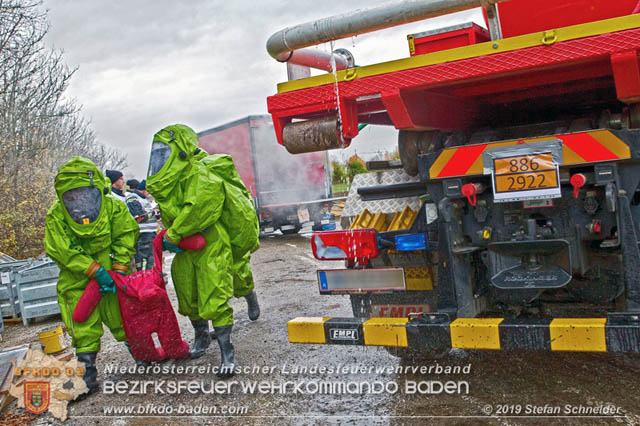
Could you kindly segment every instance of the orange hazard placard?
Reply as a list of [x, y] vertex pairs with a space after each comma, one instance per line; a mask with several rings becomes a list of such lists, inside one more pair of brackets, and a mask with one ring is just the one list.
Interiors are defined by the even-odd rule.
[[494, 159], [495, 191], [499, 193], [517, 191], [525, 191], [558, 187], [558, 181], [556, 173], [556, 168], [553, 163], [551, 153], [528, 155]]
[[558, 166], [553, 160], [552, 153], [537, 153], [525, 155], [497, 158], [493, 160], [493, 168], [494, 198], [496, 202], [517, 201], [530, 199], [553, 198], [560, 196]]

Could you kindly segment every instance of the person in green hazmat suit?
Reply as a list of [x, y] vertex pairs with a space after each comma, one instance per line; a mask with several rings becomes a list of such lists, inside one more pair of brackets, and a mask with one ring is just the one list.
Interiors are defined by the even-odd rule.
[[[171, 265], [172, 279], [176, 290], [180, 314], [190, 317], [196, 335], [189, 356], [196, 358], [203, 355], [211, 342], [212, 337], [217, 339], [221, 354], [221, 366], [217, 376], [226, 377], [234, 375], [234, 350], [231, 340], [233, 320], [233, 311], [228, 301], [231, 297], [245, 297], [248, 303], [248, 312], [250, 320], [256, 320], [260, 312], [249, 261], [250, 254], [258, 248], [259, 227], [250, 194], [244, 186], [236, 170], [231, 157], [227, 155], [209, 155], [198, 148], [197, 134], [186, 125], [170, 125], [155, 134], [153, 140], [147, 182], [147, 188], [160, 207], [162, 222], [167, 229], [163, 243], [163, 249], [177, 253]], [[206, 238], [206, 246], [198, 251], [183, 251], [178, 246], [182, 238], [198, 233]], [[214, 329], [213, 336], [209, 331], [208, 321], [212, 322]]]
[[[78, 360], [85, 363], [84, 380], [91, 394], [98, 389], [96, 362], [96, 356], [100, 349], [104, 322], [111, 331], [117, 341], [127, 341], [122, 325], [115, 283], [106, 270], [113, 270], [123, 275], [127, 274], [129, 264], [139, 232], [139, 227], [123, 202], [108, 196], [110, 184], [92, 161], [76, 155], [59, 168], [54, 183], [57, 200], [47, 212], [44, 243], [46, 252], [56, 263], [60, 269], [57, 287], [58, 301], [63, 321], [71, 336]], [[85, 323], [73, 322], [72, 314], [91, 277], [97, 279], [103, 298]]]

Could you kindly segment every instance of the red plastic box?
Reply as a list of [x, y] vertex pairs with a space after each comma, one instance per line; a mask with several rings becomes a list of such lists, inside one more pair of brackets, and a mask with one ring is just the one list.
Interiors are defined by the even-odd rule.
[[631, 14], [639, 3], [637, 0], [537, 0], [512, 0], [505, 2], [497, 3], [503, 38], [544, 31], [574, 25], [617, 17]]
[[407, 36], [409, 44], [411, 56], [419, 55], [485, 42], [490, 40], [490, 36], [487, 30], [471, 22], [410, 35]]

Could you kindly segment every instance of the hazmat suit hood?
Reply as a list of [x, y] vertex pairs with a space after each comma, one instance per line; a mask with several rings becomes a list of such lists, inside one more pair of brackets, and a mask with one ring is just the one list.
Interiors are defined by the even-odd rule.
[[201, 158], [202, 154], [207, 155], [198, 148], [198, 140], [196, 132], [186, 125], [177, 124], [165, 127], [154, 135], [146, 186], [148, 191], [157, 199], [162, 199], [168, 196], [177, 182], [188, 173], [194, 162]]
[[[109, 228], [108, 220], [105, 210], [105, 198], [109, 191], [109, 186], [104, 176], [91, 160], [78, 156], [74, 156], [59, 168], [54, 183], [57, 199], [61, 205], [65, 221], [78, 236], [86, 236], [95, 235], [96, 231]], [[77, 195], [86, 188], [84, 200], [90, 203], [89, 207], [94, 210], [90, 216], [81, 221], [71, 213], [65, 205], [73, 206], [74, 201], [70, 195]]]

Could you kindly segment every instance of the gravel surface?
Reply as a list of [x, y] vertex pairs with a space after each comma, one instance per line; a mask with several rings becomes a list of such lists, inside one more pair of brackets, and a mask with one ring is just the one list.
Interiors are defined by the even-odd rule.
[[[345, 296], [319, 296], [314, 271], [319, 268], [342, 268], [342, 262], [318, 262], [312, 256], [308, 239], [302, 235], [266, 237], [251, 259], [262, 311], [259, 321], [248, 320], [245, 300], [234, 300], [235, 322], [233, 334], [237, 365], [263, 371], [242, 373], [223, 382], [213, 374], [193, 372], [185, 374], [104, 374], [105, 366], [133, 366], [126, 348], [106, 331], [99, 359], [99, 376], [103, 382], [112, 380], [130, 388], [135, 381], [201, 381], [209, 391], [212, 385], [225, 386], [224, 392], [167, 394], [156, 393], [151, 386], [142, 394], [97, 394], [70, 406], [67, 424], [162, 425], [166, 424], [295, 425], [352, 424], [356, 425], [473, 424], [525, 425], [534, 424], [580, 425], [585, 424], [640, 424], [640, 356], [607, 354], [510, 352], [486, 351], [453, 353], [439, 360], [417, 361], [400, 360], [387, 353], [383, 348], [288, 344], [286, 322], [297, 316], [352, 316], [349, 299]], [[21, 325], [8, 326], [1, 347], [7, 347], [34, 340], [36, 329], [61, 322], [57, 317], [25, 328]], [[418, 394], [409, 392], [413, 383], [430, 381], [451, 382], [469, 390], [459, 394]], [[218, 366], [219, 350], [215, 341], [201, 359], [163, 362], [160, 367]], [[618, 413], [620, 417], [560, 417], [568, 409], [576, 410], [603, 407]], [[110, 407], [139, 410], [146, 406], [164, 412], [120, 416], [103, 412]], [[315, 384], [332, 383], [346, 388], [333, 394], [314, 392]], [[194, 410], [200, 408], [217, 409], [218, 413], [196, 416], [176, 415], [177, 410]], [[190, 343], [194, 337], [188, 318], [178, 317], [184, 338]], [[51, 416], [39, 416], [29, 424], [58, 424]], [[260, 384], [264, 389], [242, 390], [241, 385]], [[431, 374], [410, 371], [415, 367], [431, 368]], [[459, 367], [460, 371], [447, 374], [436, 369]], [[9, 412], [15, 416], [24, 411], [10, 407]], [[175, 305], [175, 292], [170, 284], [170, 296]], [[335, 371], [313, 371], [317, 366]], [[366, 393], [368, 384], [378, 393]], [[221, 410], [237, 414], [222, 416]], [[535, 417], [512, 417], [529, 413]], [[284, 382], [291, 383], [285, 388], [277, 387]], [[407, 370], [397, 373], [398, 366]], [[364, 386], [360, 393], [356, 386]]]

